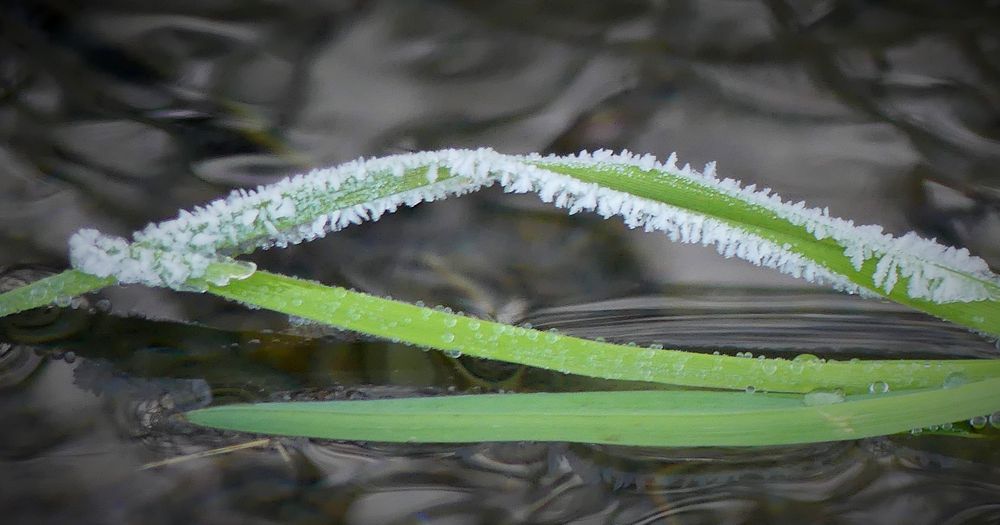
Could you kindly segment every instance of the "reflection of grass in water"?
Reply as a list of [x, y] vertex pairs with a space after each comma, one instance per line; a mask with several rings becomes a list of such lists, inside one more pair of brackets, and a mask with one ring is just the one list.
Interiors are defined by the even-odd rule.
[[294, 404], [222, 407], [190, 413], [195, 422], [241, 430], [322, 437], [398, 441], [558, 440], [657, 445], [757, 445], [857, 438], [966, 419], [1000, 408], [997, 392], [1000, 360], [829, 362], [806, 354], [796, 359], [752, 359], [604, 343], [506, 325], [260, 271], [223, 254], [302, 242], [417, 202], [461, 194], [498, 182], [509, 192], [538, 192], [542, 199], [571, 211], [597, 211], [601, 216], [621, 215], [629, 226], [665, 231], [671, 239], [714, 246], [722, 253], [852, 292], [885, 297], [991, 335], [999, 335], [1000, 281], [978, 258], [911, 235], [897, 238], [774, 197], [646, 157], [601, 153], [576, 157], [516, 157], [482, 150], [427, 152], [354, 163], [232, 196], [137, 233], [133, 243], [83, 230], [70, 244], [76, 269], [0, 295], [0, 315], [68, 298], [119, 281], [204, 291], [244, 303], [409, 344], [439, 349], [448, 354], [489, 358], [596, 377], [745, 392], [668, 391], [460, 397], [314, 405]]

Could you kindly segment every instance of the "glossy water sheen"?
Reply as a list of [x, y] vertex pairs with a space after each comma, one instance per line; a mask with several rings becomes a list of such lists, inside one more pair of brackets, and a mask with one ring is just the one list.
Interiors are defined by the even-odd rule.
[[[2, 287], [44, 276], [38, 263], [64, 264], [69, 233], [86, 226], [120, 234], [240, 187], [275, 181], [278, 176], [370, 155], [456, 146], [561, 153], [604, 147], [663, 154], [673, 150], [697, 165], [717, 159], [720, 172], [898, 234], [913, 229], [949, 244], [966, 246], [996, 267], [1000, 257], [997, 107], [1000, 44], [996, 12], [925, 2], [902, 4], [683, 1], [566, 3], [422, 2], [220, 4], [205, 2], [182, 7], [94, 4], [84, 13], [70, 3], [11, 3], [0, 10], [0, 265], [30, 264], [4, 272]], [[190, 428], [175, 413], [209, 402], [394, 397], [469, 391], [621, 388], [615, 384], [386, 344], [193, 295], [115, 288], [65, 310], [51, 309], [0, 321], [0, 511], [5, 523], [874, 523], [990, 523], [999, 520], [1000, 458], [990, 417], [974, 422], [985, 439], [966, 440], [920, 434], [803, 447], [654, 449], [558, 444], [381, 445], [284, 439], [273, 441]], [[253, 256], [260, 267], [498, 319], [613, 341], [788, 357], [804, 351], [824, 357], [996, 357], [996, 348], [976, 336], [894, 306], [799, 288], [785, 277], [584, 215], [568, 217], [526, 198], [486, 194], [428, 205], [300, 247]], [[155, 463], [230, 445], [249, 445], [222, 455], [165, 465]]]

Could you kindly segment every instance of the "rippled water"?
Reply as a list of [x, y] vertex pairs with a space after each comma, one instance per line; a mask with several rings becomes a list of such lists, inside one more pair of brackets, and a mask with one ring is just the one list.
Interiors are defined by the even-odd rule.
[[[693, 165], [718, 159], [721, 173], [892, 231], [916, 230], [1000, 263], [1000, 11], [988, 3], [727, 2], [353, 2], [241, 4], [74, 3], [9, 1], [0, 11], [0, 251], [0, 289], [65, 266], [66, 238], [82, 225], [122, 234], [237, 187], [264, 183], [297, 171], [368, 155], [437, 147], [489, 145], [501, 151], [569, 152], [598, 146], [664, 154], [674, 150]], [[460, 392], [613, 388], [616, 384], [462, 357], [455, 359], [313, 326], [294, 326], [285, 318], [196, 295], [115, 287], [67, 308], [42, 310], [0, 321], [0, 509], [5, 523], [898, 523], [1000, 523], [1000, 458], [989, 426], [978, 440], [912, 434], [840, 443], [758, 449], [645, 449], [563, 444], [386, 445], [252, 437], [191, 428], [175, 414], [213, 401], [390, 397]], [[584, 336], [705, 351], [785, 356], [805, 351], [837, 357], [996, 357], [996, 347], [966, 332], [897, 306], [831, 294], [752, 266], [591, 217], [569, 217], [528, 198], [489, 192], [409, 210], [305, 246], [253, 255], [267, 269]], [[214, 457], [189, 456], [232, 446]]]

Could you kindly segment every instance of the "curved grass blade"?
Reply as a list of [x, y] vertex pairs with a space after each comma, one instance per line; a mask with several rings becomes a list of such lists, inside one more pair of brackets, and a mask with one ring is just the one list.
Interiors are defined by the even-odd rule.
[[609, 379], [653, 382], [688, 386], [743, 390], [750, 386], [759, 391], [808, 393], [817, 390], [841, 389], [848, 394], [887, 390], [931, 388], [1000, 376], [1000, 360], [887, 360], [850, 362], [824, 361], [817, 358], [781, 359], [753, 359], [611, 344], [492, 322], [285, 276], [259, 271], [245, 279], [209, 288], [209, 292], [229, 299], [307, 319], [392, 340], [448, 352], [524, 364], [547, 369]]
[[969, 418], [1000, 409], [1000, 378], [947, 388], [893, 395], [861, 396], [828, 405], [806, 406], [800, 396], [688, 391], [636, 391], [485, 395], [354, 401], [268, 403], [253, 405], [227, 405], [188, 412], [186, 418], [198, 425], [256, 433], [332, 439], [399, 442], [560, 441], [648, 446], [764, 446], [855, 439], [895, 433]]
[[[826, 281], [841, 290], [871, 296], [880, 296], [987, 334], [1000, 335], [1000, 281], [980, 259], [969, 257], [967, 251], [948, 248], [911, 234], [902, 238], [892, 238], [873, 226], [858, 227], [847, 221], [829, 217], [824, 212], [782, 202], [768, 191], [758, 192], [741, 188], [735, 181], [724, 183], [689, 171], [680, 173], [667, 169], [648, 169], [625, 162], [575, 162], [558, 159], [536, 163], [546, 169], [604, 189], [642, 199], [644, 208], [655, 209], [657, 204], [666, 204], [693, 216], [712, 221], [725, 232], [710, 237], [704, 233], [674, 233], [682, 228], [673, 224], [666, 229], [670, 234], [688, 242], [714, 243], [721, 253], [737, 256], [809, 280]], [[639, 217], [631, 220], [642, 226], [648, 219]], [[729, 236], [746, 236], [742, 239], [726, 240]], [[633, 210], [625, 218], [642, 214]]]
[[827, 283], [842, 291], [870, 296], [883, 296], [989, 335], [1000, 336], [1000, 280], [978, 256], [909, 234], [895, 239], [876, 226], [860, 226], [828, 215], [827, 211], [784, 202], [774, 194], [713, 177], [714, 166], [706, 167], [706, 174], [676, 167], [673, 158], [662, 164], [653, 157], [603, 151], [573, 156], [503, 155], [488, 149], [421, 152], [360, 161], [295, 177], [251, 191], [238, 190], [228, 197], [135, 233], [133, 244], [84, 229], [71, 239], [71, 258], [76, 268], [101, 277], [113, 273], [118, 281], [177, 287], [201, 276], [216, 256], [312, 240], [353, 223], [375, 219], [402, 206], [470, 192], [497, 182], [508, 192], [537, 192], [541, 199], [573, 212], [594, 211], [605, 217], [621, 216], [629, 227], [663, 231], [674, 241], [712, 245], [723, 255], [739, 257], [811, 281]]

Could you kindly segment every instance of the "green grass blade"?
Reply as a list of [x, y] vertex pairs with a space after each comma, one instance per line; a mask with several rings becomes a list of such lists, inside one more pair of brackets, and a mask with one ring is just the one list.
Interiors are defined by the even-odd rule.
[[754, 359], [617, 345], [486, 321], [299, 279], [259, 271], [245, 279], [209, 289], [211, 293], [237, 301], [299, 317], [393, 340], [452, 353], [518, 363], [553, 370], [609, 379], [642, 381], [700, 387], [743, 389], [749, 386], [761, 391], [806, 393], [816, 390], [842, 389], [847, 394], [867, 392], [874, 384], [877, 391], [883, 382], [891, 390], [926, 388], [1000, 376], [1000, 360], [899, 360], [844, 362], [824, 362], [817, 360]]
[[[97, 291], [105, 287], [116, 284], [115, 277], [100, 277], [71, 269], [58, 274], [46, 277], [0, 294], [0, 317], [10, 315], [32, 309], [62, 302], [68, 303], [71, 298]], [[244, 278], [255, 269], [255, 265], [241, 261], [229, 260], [233, 262], [218, 262], [209, 264], [203, 278], [189, 280], [186, 284], [189, 289], [205, 290], [211, 282], [223, 283], [231, 280]]]
[[75, 270], [68, 270], [59, 274], [53, 275], [0, 294], [0, 317], [9, 315], [59, 302], [66, 301], [74, 297], [97, 290], [115, 284], [115, 279], [111, 277], [100, 278]]
[[650, 446], [762, 446], [855, 439], [902, 432], [912, 429], [970, 418], [1000, 408], [1000, 378], [949, 388], [894, 395], [866, 396], [828, 405], [806, 406], [799, 396], [687, 391], [638, 391], [487, 395], [353, 401], [269, 403], [253, 405], [227, 405], [188, 412], [186, 417], [195, 424], [224, 429], [258, 433], [333, 439], [401, 442], [561, 441]]

